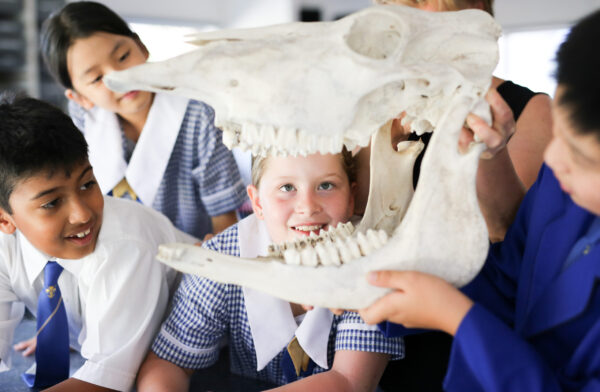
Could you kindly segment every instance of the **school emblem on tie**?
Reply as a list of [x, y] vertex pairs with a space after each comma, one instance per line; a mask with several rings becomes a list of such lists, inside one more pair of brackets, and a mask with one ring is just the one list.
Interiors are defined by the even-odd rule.
[[55, 295], [56, 291], [56, 287], [54, 286], [50, 286], [45, 290], [48, 297], [48, 298], [52, 299]]

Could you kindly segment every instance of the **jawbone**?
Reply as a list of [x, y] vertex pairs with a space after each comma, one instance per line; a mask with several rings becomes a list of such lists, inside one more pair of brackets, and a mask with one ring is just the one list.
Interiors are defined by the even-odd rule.
[[[469, 111], [489, 119], [489, 109], [482, 98], [488, 88], [496, 61], [499, 29], [489, 15], [475, 11], [430, 13], [399, 6], [376, 6], [332, 23], [291, 24], [260, 29], [211, 33], [199, 38], [200, 50], [160, 63], [148, 64], [106, 76], [105, 81], [110, 88], [122, 91], [137, 89], [169, 92], [203, 100], [215, 107], [217, 125], [224, 129], [224, 142], [230, 147], [249, 148], [254, 154], [299, 154], [338, 152], [344, 144], [349, 148], [370, 143], [372, 150], [370, 195], [364, 218], [352, 234], [345, 228], [294, 243], [273, 246], [270, 257], [250, 260], [227, 256], [202, 248], [180, 244], [162, 245], [157, 258], [176, 269], [222, 282], [251, 287], [292, 302], [337, 308], [354, 309], [366, 307], [388, 291], [367, 284], [366, 273], [376, 270], [416, 270], [434, 274], [459, 287], [469, 282], [481, 268], [488, 250], [487, 228], [478, 207], [475, 186], [478, 157], [485, 147], [475, 142], [466, 154], [460, 154], [457, 147], [460, 132]], [[390, 120], [404, 111], [415, 133], [434, 131], [422, 164], [418, 187], [412, 194], [413, 164], [422, 147], [421, 142], [402, 142], [395, 152], [390, 143]]]

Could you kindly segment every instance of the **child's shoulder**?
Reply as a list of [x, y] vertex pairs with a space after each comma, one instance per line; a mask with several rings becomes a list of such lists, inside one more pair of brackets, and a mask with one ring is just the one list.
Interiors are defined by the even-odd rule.
[[103, 220], [99, 242], [110, 241], [138, 241], [153, 244], [158, 241], [160, 243], [169, 242], [173, 242], [178, 238], [177, 230], [169, 220], [165, 216], [149, 207], [135, 201], [105, 196], [104, 201]]
[[222, 232], [216, 235], [203, 243], [202, 247], [221, 253], [233, 256], [240, 256], [239, 244], [238, 229], [238, 222], [228, 228]]

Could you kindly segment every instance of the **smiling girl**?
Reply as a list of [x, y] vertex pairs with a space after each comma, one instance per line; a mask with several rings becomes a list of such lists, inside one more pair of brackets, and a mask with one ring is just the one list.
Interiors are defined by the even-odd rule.
[[103, 84], [103, 77], [109, 72], [126, 69], [146, 62], [150, 54], [139, 38], [119, 16], [102, 4], [82, 1], [70, 3], [46, 20], [42, 29], [42, 53], [51, 74], [64, 86], [71, 116], [84, 135], [89, 145], [89, 156], [101, 189], [106, 194], [135, 199], [163, 213], [180, 229], [198, 238], [203, 238], [206, 234], [219, 232], [237, 221], [235, 211], [244, 201], [244, 189], [233, 156], [222, 143], [222, 134], [214, 125], [214, 111], [202, 102], [143, 91], [131, 91], [124, 94], [112, 92]]
[[[183, 280], [174, 298], [172, 312], [164, 323], [138, 376], [138, 391], [154, 390], [188, 391], [189, 376], [196, 370], [210, 366], [217, 360], [220, 340], [228, 338], [232, 372], [265, 381], [284, 390], [374, 391], [390, 356], [399, 357], [403, 351], [402, 340], [385, 338], [377, 329], [367, 327], [356, 313], [348, 312], [336, 317], [327, 309], [315, 308], [307, 312], [300, 306], [245, 287], [214, 282], [205, 278], [188, 275]], [[290, 241], [347, 221], [353, 212], [354, 167], [350, 153], [332, 155], [315, 154], [304, 157], [260, 157], [254, 160], [252, 170], [253, 185], [247, 186], [254, 213], [204, 244], [207, 248], [227, 254], [248, 258], [267, 255], [267, 246], [273, 242]], [[290, 372], [286, 355], [288, 345], [295, 337], [308, 357], [306, 368]]]

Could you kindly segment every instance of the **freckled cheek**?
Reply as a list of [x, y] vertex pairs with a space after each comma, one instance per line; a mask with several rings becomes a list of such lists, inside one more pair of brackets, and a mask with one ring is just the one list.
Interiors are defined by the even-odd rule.
[[326, 207], [329, 216], [337, 221], [343, 221], [349, 219], [348, 213], [349, 213], [348, 209], [350, 200], [350, 195], [345, 193], [339, 193], [329, 198], [323, 202]]

